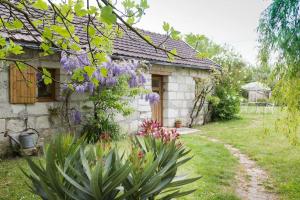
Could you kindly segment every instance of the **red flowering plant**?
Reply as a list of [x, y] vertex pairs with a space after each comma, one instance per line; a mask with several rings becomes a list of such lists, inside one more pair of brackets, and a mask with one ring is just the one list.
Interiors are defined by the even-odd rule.
[[[136, 192], [129, 196], [129, 199], [138, 199], [142, 197], [141, 199], [171, 199], [177, 197], [186, 195], [195, 191], [196, 190], [182, 191], [181, 186], [198, 180], [200, 177], [177, 180], [177, 168], [189, 161], [193, 157], [187, 157], [187, 155], [190, 151], [181, 144], [179, 140], [179, 134], [176, 129], [169, 129], [165, 128], [158, 122], [154, 120], [144, 120], [140, 127], [140, 130], [135, 137], [132, 138], [132, 149], [130, 157], [130, 160], [132, 164], [132, 170], [129, 177], [123, 183], [125, 192], [137, 186], [140, 188]], [[171, 191], [173, 192], [166, 192]]]
[[27, 173], [24, 169], [25, 173], [32, 183], [31, 187], [32, 191], [43, 199], [86, 200], [100, 200], [98, 199], [109, 200], [115, 199], [124, 200], [148, 200], [161, 199], [168, 200], [182, 197], [191, 193], [196, 190], [183, 191], [182, 186], [190, 183], [199, 179], [199, 177], [193, 178], [179, 178], [177, 172], [178, 167], [187, 162], [192, 157], [186, 157], [189, 152], [183, 145], [178, 145], [179, 140], [177, 130], [168, 130], [162, 127], [156, 121], [145, 121], [138, 135], [133, 138], [128, 154], [126, 149], [112, 143], [107, 135], [103, 134], [100, 140], [97, 144], [89, 144], [81, 138], [77, 139], [69, 135], [57, 135], [49, 144], [45, 151], [44, 159], [39, 162], [34, 162], [28, 158], [28, 163], [31, 170]]
[[[148, 136], [153, 137], [156, 139], [160, 139], [163, 143], [167, 143], [171, 141], [176, 141], [177, 144], [177, 141], [175, 140], [179, 139], [180, 134], [178, 133], [176, 128], [170, 129], [162, 127], [160, 123], [158, 121], [154, 120], [144, 120], [141, 126], [140, 125], [141, 130], [136, 134], [139, 136]], [[180, 143], [179, 141], [178, 144]]]

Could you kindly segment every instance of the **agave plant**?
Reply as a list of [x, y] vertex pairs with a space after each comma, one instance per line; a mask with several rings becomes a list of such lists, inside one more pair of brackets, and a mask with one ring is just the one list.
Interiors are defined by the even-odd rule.
[[162, 127], [161, 124], [153, 120], [145, 120], [141, 126], [141, 130], [138, 134], [138, 136], [133, 139], [132, 143], [133, 149], [138, 149], [137, 154], [138, 154], [138, 158], [137, 162], [133, 153], [131, 154], [132, 170], [129, 177], [125, 180], [124, 186], [125, 190], [128, 190], [135, 185], [140, 185], [139, 190], [131, 195], [130, 194], [131, 199], [161, 199], [166, 200], [176, 198], [187, 195], [195, 191], [196, 190], [181, 191], [180, 187], [195, 181], [201, 177], [177, 180], [176, 177], [178, 167], [179, 167], [189, 161], [193, 157], [185, 157], [190, 151], [185, 148], [178, 139], [179, 139], [179, 133], [174, 129], [167, 129]]
[[190, 151], [179, 143], [177, 131], [171, 130], [167, 130], [155, 125], [153, 129], [149, 129], [147, 133], [142, 136], [135, 136], [131, 141], [131, 146], [129, 154], [121, 153], [122, 151], [116, 146], [109, 144], [99, 143], [92, 145], [86, 143], [82, 140], [67, 136], [57, 135], [50, 143], [45, 151], [44, 159], [37, 162], [27, 159], [31, 171], [28, 173], [23, 171], [32, 182], [31, 190], [45, 200], [111, 200], [115, 199], [130, 200], [145, 200], [160, 199], [167, 200], [189, 194], [195, 190], [181, 191], [179, 188], [200, 178], [196, 178], [176, 180], [177, 168], [192, 158], [186, 156]]
[[36, 163], [27, 158], [27, 160], [32, 173], [26, 174], [32, 182], [32, 191], [41, 197], [45, 200], [57, 200], [61, 199], [70, 200], [98, 200], [125, 199], [130, 193], [135, 191], [135, 188], [133, 188], [125, 194], [122, 189], [121, 184], [128, 176], [128, 175], [131, 170], [129, 162], [122, 163], [115, 149], [105, 150], [99, 145], [88, 145], [80, 141], [76, 141], [69, 136], [60, 136], [55, 137], [46, 150], [44, 162]]

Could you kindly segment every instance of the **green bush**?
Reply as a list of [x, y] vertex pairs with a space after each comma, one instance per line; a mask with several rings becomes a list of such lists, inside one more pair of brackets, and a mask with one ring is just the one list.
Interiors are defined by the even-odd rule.
[[236, 117], [236, 114], [238, 114], [240, 109], [240, 98], [237, 92], [229, 87], [218, 85], [215, 90], [215, 96], [219, 98], [219, 103], [217, 104], [213, 104], [212, 107], [213, 107], [212, 112], [212, 120], [216, 121], [217, 120], [228, 120], [232, 119]]
[[182, 191], [180, 187], [200, 179], [194, 178], [176, 180], [177, 169], [192, 158], [186, 156], [190, 151], [178, 142], [178, 137], [176, 131], [168, 131], [162, 128], [157, 129], [157, 127], [152, 130], [160, 130], [134, 137], [132, 137], [131, 148], [126, 149], [130, 152], [126, 152], [111, 143], [102, 142], [94, 145], [88, 144], [81, 139], [77, 140], [70, 136], [65, 136], [59, 135], [53, 139], [46, 150], [44, 159], [37, 163], [33, 162], [30, 158], [27, 159], [30, 169], [30, 173], [24, 172], [32, 183], [31, 190], [45, 200], [58, 200], [62, 199], [67, 200], [111, 200], [115, 199], [126, 200], [145, 200], [162, 199], [166, 200], [176, 198], [190, 194], [196, 190]]
[[97, 143], [103, 134], [108, 135], [111, 139], [116, 140], [120, 138], [120, 126], [111, 118], [113, 117], [107, 117], [103, 115], [101, 115], [98, 119], [90, 118], [83, 127], [81, 133], [87, 143]]

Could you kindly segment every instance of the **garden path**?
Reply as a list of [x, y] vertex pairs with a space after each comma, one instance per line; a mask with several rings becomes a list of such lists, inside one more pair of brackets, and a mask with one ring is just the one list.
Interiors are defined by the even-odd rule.
[[213, 142], [221, 143], [238, 159], [240, 166], [238, 172], [236, 176], [237, 183], [236, 192], [239, 197], [244, 200], [275, 200], [279, 199], [276, 194], [270, 192], [265, 189], [264, 184], [267, 180], [268, 176], [266, 172], [262, 169], [257, 166], [257, 164], [246, 155], [240, 152], [240, 150], [228, 144], [225, 144], [219, 140], [211, 137], [205, 137]]

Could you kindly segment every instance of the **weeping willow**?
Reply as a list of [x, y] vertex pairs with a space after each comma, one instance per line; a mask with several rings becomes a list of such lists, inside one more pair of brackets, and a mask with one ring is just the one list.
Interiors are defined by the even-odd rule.
[[284, 116], [278, 120], [277, 128], [289, 138], [293, 144], [300, 143], [299, 137], [300, 117], [300, 13], [299, 9], [300, 5], [300, 0], [273, 0], [269, 7], [262, 13], [258, 30], [260, 34], [261, 53], [263, 58], [261, 61], [269, 64], [271, 60], [276, 67], [274, 77], [277, 81], [273, 91], [273, 95], [274, 99], [278, 105], [281, 105], [284, 111]]

